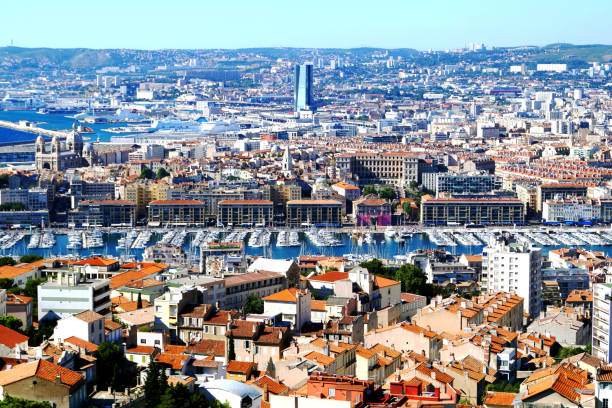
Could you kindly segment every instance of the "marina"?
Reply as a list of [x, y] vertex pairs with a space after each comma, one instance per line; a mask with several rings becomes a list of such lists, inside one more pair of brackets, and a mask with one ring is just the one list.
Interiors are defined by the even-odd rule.
[[[128, 231], [104, 230], [59, 230], [27, 231], [13, 230], [0, 232], [0, 255], [20, 256], [27, 254], [36, 254], [46, 257], [83, 257], [96, 255], [139, 260], [147, 247], [158, 244], [181, 247], [196, 259], [199, 255], [199, 246], [214, 242], [230, 243], [243, 242], [248, 255], [260, 256], [265, 254], [275, 258], [286, 259], [309, 255], [343, 256], [352, 259], [384, 258], [401, 260], [412, 251], [426, 249], [444, 249], [454, 254], [480, 254], [492, 235], [505, 229], [476, 230], [454, 229], [419, 230], [414, 228], [409, 232], [397, 230], [392, 240], [384, 230], [358, 233], [335, 229], [273, 230], [264, 228], [232, 230], [167, 229], [132, 229]], [[545, 254], [549, 249], [580, 247], [600, 251], [612, 255], [612, 232], [608, 230], [553, 230], [521, 229], [512, 231], [523, 242], [542, 247]]]

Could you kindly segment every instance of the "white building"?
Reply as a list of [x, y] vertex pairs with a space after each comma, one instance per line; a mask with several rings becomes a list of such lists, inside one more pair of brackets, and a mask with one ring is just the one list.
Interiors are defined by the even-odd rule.
[[483, 249], [482, 258], [482, 286], [483, 290], [499, 292], [514, 292], [519, 296], [524, 298], [524, 311], [535, 318], [540, 314], [541, 305], [542, 257], [540, 248], [527, 246], [518, 242], [512, 235], [506, 234], [502, 236], [492, 238], [487, 247]]
[[227, 402], [231, 408], [241, 408], [245, 407], [256, 408], [261, 408], [262, 394], [254, 387], [235, 380], [220, 379], [206, 382], [200, 385], [200, 390], [210, 402], [217, 400], [221, 403]]
[[563, 72], [567, 70], [567, 64], [537, 64], [536, 69], [537, 71], [554, 72]]
[[569, 199], [567, 200], [560, 199], [558, 200], [544, 201], [542, 209], [542, 220], [546, 222], [560, 222], [569, 221], [576, 222], [584, 220], [585, 221], [589, 221], [601, 218], [601, 206], [599, 202], [595, 200]]
[[310, 322], [311, 316], [311, 292], [294, 288], [290, 288], [285, 290], [272, 294], [263, 298], [264, 304], [264, 314], [269, 315], [275, 315], [280, 314], [282, 321], [290, 322], [298, 333], [306, 322]]
[[592, 333], [592, 352], [593, 356], [602, 360], [606, 363], [612, 362], [612, 343], [610, 339], [610, 317], [612, 314], [612, 283], [608, 277], [606, 283], [599, 283], [593, 284], [593, 310]]
[[47, 282], [38, 286], [38, 312], [39, 318], [43, 318], [48, 312], [61, 318], [69, 316], [86, 310], [90, 310], [101, 314], [106, 317], [111, 317], [110, 286], [110, 280], [106, 279], [96, 280], [88, 280], [82, 281], [78, 273], [59, 271], [57, 279], [51, 279]]
[[71, 337], [76, 337], [94, 344], [101, 344], [105, 339], [105, 333], [104, 316], [89, 310], [87, 310], [77, 314], [63, 318], [57, 321], [57, 325], [54, 330], [53, 336], [56, 344], [60, 343]]
[[595, 384], [595, 393], [597, 405], [595, 405], [599, 408], [605, 408], [609, 407], [609, 403], [612, 399], [612, 370], [608, 367], [602, 367], [597, 369], [596, 379]]

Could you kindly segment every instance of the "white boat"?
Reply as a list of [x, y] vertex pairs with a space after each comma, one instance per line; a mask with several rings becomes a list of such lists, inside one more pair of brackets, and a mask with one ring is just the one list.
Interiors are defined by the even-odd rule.
[[384, 234], [385, 238], [392, 239], [395, 237], [396, 233], [396, 231], [390, 226], [389, 226], [385, 229]]

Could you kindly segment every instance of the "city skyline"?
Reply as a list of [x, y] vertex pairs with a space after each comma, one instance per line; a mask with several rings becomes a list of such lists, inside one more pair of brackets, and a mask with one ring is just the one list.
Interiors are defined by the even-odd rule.
[[[27, 19], [7, 19], [0, 28], [0, 44], [24, 47], [74, 48], [185, 49], [231, 49], [257, 47], [338, 48], [374, 47], [381, 48], [413, 48], [419, 50], [440, 50], [462, 48], [471, 43], [483, 43], [488, 46], [505, 47], [533, 45], [540, 46], [554, 43], [591, 44], [607, 43], [601, 39], [612, 38], [612, 31], [605, 18], [612, 14], [612, 4], [600, 1], [586, 1], [593, 7], [584, 7], [584, 3], [543, 1], [534, 3], [522, 1], [505, 4], [494, 4], [477, 0], [458, 2], [442, 1], [434, 5], [411, 2], [391, 2], [382, 7], [371, 7], [366, 2], [336, 3], [330, 4], [317, 0], [311, 1], [306, 9], [287, 5], [275, 0], [264, 5], [239, 2], [231, 9], [223, 4], [204, 4], [190, 0], [180, 1], [171, 9], [163, 9], [138, 2], [122, 3], [111, 0], [102, 8], [72, 0], [65, 0], [60, 5], [38, 2], [4, 4], [6, 15], [28, 15]], [[589, 30], [584, 30], [581, 21], [589, 21]], [[37, 13], [31, 13], [32, 3], [36, 5]]]

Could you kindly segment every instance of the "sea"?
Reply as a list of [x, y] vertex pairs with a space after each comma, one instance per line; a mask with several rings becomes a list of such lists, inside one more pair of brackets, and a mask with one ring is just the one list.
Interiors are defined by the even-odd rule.
[[[56, 114], [42, 114], [32, 110], [4, 111], [0, 110], [0, 120], [6, 121], [17, 122], [24, 120], [37, 123], [37, 127], [50, 130], [64, 130], [72, 128], [75, 120], [68, 115]], [[81, 123], [83, 125], [91, 128], [95, 133], [83, 134], [84, 141], [92, 140], [93, 141], [99, 140], [103, 142], [109, 141], [114, 134], [110, 132], [106, 132], [105, 129], [120, 126], [120, 124], [114, 123], [95, 124]], [[19, 131], [0, 127], [0, 143], [35, 141], [37, 135], [33, 133]]]

